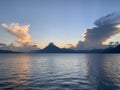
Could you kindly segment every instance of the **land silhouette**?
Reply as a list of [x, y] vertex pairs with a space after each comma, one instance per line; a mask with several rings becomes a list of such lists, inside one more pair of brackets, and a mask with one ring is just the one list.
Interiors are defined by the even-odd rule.
[[32, 50], [28, 52], [23, 52], [8, 50], [0, 50], [0, 53], [120, 53], [120, 45], [114, 46], [115, 47], [111, 47], [104, 49], [98, 49], [84, 50], [75, 50], [68, 48], [60, 48], [53, 43], [52, 42], [48, 44], [49, 45], [45, 47], [45, 48], [37, 50]]

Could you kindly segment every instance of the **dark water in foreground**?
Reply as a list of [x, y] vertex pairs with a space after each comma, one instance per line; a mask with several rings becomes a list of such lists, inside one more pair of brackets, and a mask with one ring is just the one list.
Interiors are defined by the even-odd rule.
[[11, 88], [23, 90], [72, 90], [120, 90], [120, 54], [0, 54], [0, 90], [5, 88], [9, 89]]

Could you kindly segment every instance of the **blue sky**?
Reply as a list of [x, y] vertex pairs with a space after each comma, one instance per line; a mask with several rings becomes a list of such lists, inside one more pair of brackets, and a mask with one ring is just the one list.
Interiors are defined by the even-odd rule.
[[[31, 35], [31, 39], [36, 42], [39, 42], [42, 48], [42, 46], [46, 46], [49, 42], [53, 42], [59, 46], [64, 46], [69, 43], [74, 43], [75, 45], [78, 41], [83, 39], [84, 38], [80, 35], [85, 32], [85, 28], [91, 28], [95, 27], [94, 22], [96, 20], [105, 15], [109, 14], [113, 12], [119, 11], [120, 7], [120, 0], [0, 0], [0, 24], [4, 23], [9, 24], [10, 24], [13, 22], [19, 23], [22, 25], [30, 24], [30, 28], [29, 33]], [[7, 32], [0, 26], [0, 42], [3, 43], [9, 44], [15, 40], [16, 38]], [[112, 40], [117, 40], [117, 38], [113, 37], [114, 39]]]

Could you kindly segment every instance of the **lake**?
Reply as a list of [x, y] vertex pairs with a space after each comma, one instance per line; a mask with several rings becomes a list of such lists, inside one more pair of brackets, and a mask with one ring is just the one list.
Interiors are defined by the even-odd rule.
[[0, 90], [2, 89], [6, 89], [29, 90], [120, 90], [120, 54], [0, 54]]

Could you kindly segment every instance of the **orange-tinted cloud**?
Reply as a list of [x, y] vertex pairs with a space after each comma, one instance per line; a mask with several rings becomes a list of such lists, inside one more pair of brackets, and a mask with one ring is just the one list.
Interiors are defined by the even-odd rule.
[[9, 32], [9, 33], [17, 38], [15, 42], [13, 42], [7, 47], [6, 48], [19, 51], [20, 50], [27, 51], [32, 50], [36, 49], [34, 50], [39, 49], [37, 47], [37, 43], [33, 42], [30, 38], [31, 38], [30, 34], [28, 32], [30, 25], [21, 25], [17, 23], [13, 23], [9, 25], [6, 24], [2, 24], [2, 27]]
[[17, 24], [19, 23], [13, 23], [8, 26], [7, 24], [2, 24], [2, 27], [6, 29], [5, 30], [9, 31], [8, 32], [16, 37], [17, 37], [17, 38], [16, 42], [22, 44], [28, 44], [32, 42], [30, 39], [30, 34], [28, 34], [29, 26], [31, 25], [22, 25], [24, 26]]

